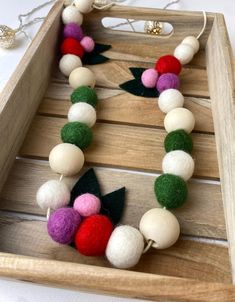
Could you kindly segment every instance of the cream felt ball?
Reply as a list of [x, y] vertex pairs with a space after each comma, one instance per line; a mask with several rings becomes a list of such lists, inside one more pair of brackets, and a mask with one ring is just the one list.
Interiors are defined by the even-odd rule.
[[92, 88], [94, 88], [96, 82], [94, 73], [89, 69], [85, 67], [78, 67], [72, 71], [69, 77], [69, 83], [71, 87], [75, 89], [80, 87], [83, 86], [88, 86]]
[[165, 117], [164, 122], [164, 126], [166, 130], [168, 133], [177, 130], [183, 130], [188, 133], [189, 133], [194, 129], [195, 123], [195, 119], [193, 114], [192, 113], [192, 112], [185, 108], [176, 108], [167, 113], [167, 115]]
[[180, 43], [175, 49], [174, 52], [174, 56], [180, 61], [182, 65], [188, 64], [193, 58], [194, 54], [194, 49], [191, 45], [187, 44]]
[[140, 221], [139, 227], [140, 231], [143, 235], [146, 241], [152, 240], [153, 242], [152, 247], [159, 249], [164, 249], [168, 248], [174, 244], [178, 239], [180, 232], [180, 228], [179, 223], [176, 217], [169, 211], [165, 209], [161, 208], [155, 208], [146, 212], [142, 217]]
[[71, 54], [66, 54], [60, 59], [59, 66], [60, 71], [66, 76], [69, 76], [72, 71], [77, 68], [82, 66], [82, 62], [80, 58], [78, 56]]
[[50, 208], [55, 210], [59, 208], [64, 207], [69, 203], [70, 199], [70, 193], [69, 189], [66, 184], [60, 181], [56, 180], [49, 180], [40, 187], [37, 192], [36, 196], [36, 200], [38, 204], [42, 209], [46, 209]]
[[81, 25], [83, 21], [83, 16], [79, 10], [78, 9], [78, 8], [72, 5], [70, 5], [65, 8], [64, 9], [62, 13], [62, 20], [64, 24], [75, 23], [79, 25]]
[[175, 150], [170, 152], [169, 152], [164, 156], [162, 164], [162, 169], [164, 173], [172, 174], [175, 175], [179, 176], [185, 180], [186, 181], [192, 177], [194, 170], [194, 161], [192, 157], [188, 153], [181, 150]]
[[106, 256], [110, 263], [114, 266], [121, 269], [126, 269], [135, 266], [138, 262], [143, 252], [144, 246], [144, 239], [141, 233], [135, 228], [131, 226], [127, 225], [123, 225], [115, 228], [109, 240], [108, 244], [106, 248]]
[[93, 8], [92, 6], [94, 1], [95, 0], [74, 0], [74, 3], [76, 7], [77, 7], [80, 12], [85, 14], [91, 12]]
[[87, 103], [83, 102], [78, 102], [80, 103], [76, 103], [71, 106], [68, 113], [68, 118], [69, 122], [75, 122], [77, 121], [85, 124], [89, 127], [93, 127], [96, 121], [96, 112], [94, 108], [94, 107]]
[[196, 54], [199, 50], [200, 46], [199, 42], [197, 38], [193, 36], [187, 36], [187, 37], [183, 39], [182, 44], [187, 44], [191, 46], [194, 50], [194, 54]]
[[51, 151], [49, 155], [49, 164], [52, 170], [57, 173], [61, 174], [65, 176], [72, 176], [78, 174], [79, 172], [82, 168], [84, 164], [84, 155], [80, 148], [72, 144], [68, 143], [63, 143], [56, 145]]
[[161, 111], [165, 113], [167, 113], [173, 109], [175, 108], [182, 107], [183, 107], [184, 103], [184, 98], [182, 94], [179, 90], [175, 89], [171, 88], [173, 89], [168, 89], [163, 91], [160, 95], [158, 101], [158, 105]]

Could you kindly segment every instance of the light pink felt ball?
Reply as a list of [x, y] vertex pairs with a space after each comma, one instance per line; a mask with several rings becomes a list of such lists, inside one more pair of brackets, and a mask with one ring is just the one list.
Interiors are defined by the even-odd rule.
[[158, 78], [158, 72], [153, 68], [149, 69], [148, 69], [143, 72], [141, 78], [142, 84], [147, 88], [154, 88], [156, 85]]
[[75, 199], [74, 206], [73, 206], [74, 208], [81, 216], [86, 217], [99, 213], [101, 207], [101, 203], [99, 198], [94, 195], [89, 193], [86, 193], [79, 196]]
[[84, 36], [80, 42], [80, 44], [81, 44], [85, 51], [85, 52], [89, 52], [88, 53], [93, 51], [95, 46], [95, 42], [94, 41], [91, 37], [87, 36], [85, 36], [85, 38]]

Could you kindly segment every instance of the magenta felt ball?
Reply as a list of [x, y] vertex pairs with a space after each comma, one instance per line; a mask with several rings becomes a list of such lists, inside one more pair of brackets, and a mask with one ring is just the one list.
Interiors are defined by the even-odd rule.
[[87, 36], [85, 36], [80, 42], [80, 43], [84, 49], [86, 53], [87, 51], [88, 53], [93, 51], [95, 46], [95, 42], [94, 41], [91, 37]]
[[66, 25], [65, 24], [64, 31], [64, 38], [73, 38], [79, 41], [81, 41], [83, 37], [83, 33], [81, 27], [75, 23], [70, 23]]
[[155, 69], [151, 68], [153, 69], [148, 69], [143, 72], [141, 77], [141, 81], [143, 85], [147, 88], [152, 88], [156, 87], [156, 85], [158, 78], [158, 73]]
[[178, 89], [180, 85], [179, 77], [175, 74], [171, 73], [165, 73], [160, 76], [157, 82], [157, 83], [156, 87], [159, 92], [161, 92], [168, 89]]
[[53, 212], [50, 216], [47, 225], [48, 232], [52, 239], [57, 242], [63, 244], [68, 244], [72, 242], [74, 238], [76, 232], [81, 221], [81, 217], [80, 217], [79, 213], [72, 208], [60, 208]]
[[81, 195], [76, 198], [74, 204], [74, 208], [81, 216], [86, 217], [99, 213], [101, 207], [101, 203], [99, 198], [94, 195], [89, 193], [86, 193]]

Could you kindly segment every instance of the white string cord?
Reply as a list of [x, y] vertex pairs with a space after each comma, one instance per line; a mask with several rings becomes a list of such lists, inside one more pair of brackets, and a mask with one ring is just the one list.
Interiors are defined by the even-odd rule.
[[196, 38], [199, 39], [202, 35], [204, 32], [206, 28], [207, 22], [207, 16], [205, 11], [202, 11], [203, 15], [203, 20], [204, 18], [203, 25], [203, 26], [200, 32]]

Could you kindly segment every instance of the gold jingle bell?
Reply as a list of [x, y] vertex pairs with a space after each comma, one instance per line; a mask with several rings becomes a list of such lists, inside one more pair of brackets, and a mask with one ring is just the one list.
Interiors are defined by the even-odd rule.
[[162, 32], [163, 24], [161, 22], [155, 21], [146, 21], [145, 24], [144, 28], [146, 33], [154, 35], [160, 35]]
[[0, 25], [0, 47], [3, 48], [10, 48], [14, 45], [15, 39], [15, 30], [14, 30], [9, 27], [5, 25]]

